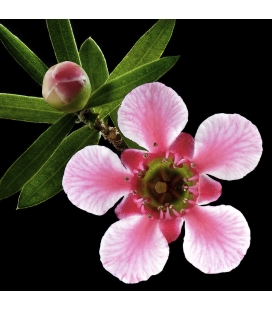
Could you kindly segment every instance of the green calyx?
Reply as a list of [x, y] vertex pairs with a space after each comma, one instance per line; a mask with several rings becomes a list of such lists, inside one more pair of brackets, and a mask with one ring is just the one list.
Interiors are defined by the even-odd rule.
[[185, 210], [188, 205], [187, 200], [193, 199], [193, 195], [188, 191], [188, 187], [194, 185], [194, 181], [186, 181], [194, 175], [188, 163], [183, 163], [181, 167], [176, 167], [172, 158], [165, 159], [161, 157], [151, 161], [148, 165], [148, 170], [144, 173], [139, 173], [139, 185], [138, 190], [141, 196], [147, 198], [145, 204], [151, 208], [155, 208], [159, 210], [166, 211], [167, 207], [171, 206], [178, 212]]

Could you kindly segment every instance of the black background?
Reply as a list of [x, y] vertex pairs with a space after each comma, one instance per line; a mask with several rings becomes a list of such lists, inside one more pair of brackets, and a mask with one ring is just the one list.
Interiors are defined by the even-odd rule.
[[[251, 245], [246, 255], [239, 266], [231, 272], [214, 275], [206, 275], [190, 264], [184, 257], [182, 246], [184, 234], [184, 227], [178, 240], [170, 244], [170, 256], [162, 272], [146, 281], [132, 285], [124, 284], [105, 270], [100, 262], [99, 249], [101, 238], [110, 225], [117, 220], [112, 207], [104, 216], [96, 216], [83, 211], [72, 205], [63, 191], [43, 204], [24, 210], [16, 210], [19, 193], [0, 201], [0, 233], [1, 289], [6, 290], [270, 290], [271, 262], [272, 257], [269, 251], [271, 246], [271, 205], [269, 201], [270, 191], [271, 168], [264, 160], [268, 157], [266, 149], [256, 169], [241, 180], [231, 181], [222, 181], [223, 193], [219, 200], [211, 205], [227, 204], [239, 209], [245, 216], [251, 229]], [[252, 121], [258, 128], [264, 141], [269, 129], [269, 116], [267, 108], [271, 100], [268, 90], [271, 85], [271, 53], [269, 28], [270, 24], [245, 21], [208, 21], [178, 20], [172, 37], [163, 56], [181, 55], [177, 65], [159, 80], [172, 88], [184, 99], [189, 111], [189, 121], [184, 130], [194, 136], [199, 125], [208, 117], [216, 113], [238, 113]], [[110, 73], [133, 45], [156, 21], [152, 20], [71, 20], [78, 48], [90, 36], [97, 42], [104, 53]], [[0, 119], [1, 153], [0, 178], [7, 169], [35, 140], [49, 125], [22, 122]], [[56, 63], [54, 54], [44, 20], [1, 20], [1, 23], [17, 36], [50, 67]], [[41, 88], [16, 62], [0, 43], [0, 92], [41, 97]], [[102, 138], [100, 143], [109, 146]]]

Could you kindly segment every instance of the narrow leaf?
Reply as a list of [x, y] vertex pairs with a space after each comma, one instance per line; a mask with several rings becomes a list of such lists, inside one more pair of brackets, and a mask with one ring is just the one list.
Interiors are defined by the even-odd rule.
[[79, 53], [83, 68], [87, 73], [91, 83], [92, 91], [94, 91], [102, 85], [103, 85], [108, 78], [109, 74], [108, 75], [108, 70], [105, 58], [100, 48], [92, 38], [88, 38], [82, 45], [80, 49]]
[[14, 58], [26, 71], [35, 81], [42, 85], [44, 75], [48, 69], [46, 65], [25, 45], [22, 41], [15, 36], [7, 29], [2, 25], [0, 23], [0, 39], [5, 47]]
[[56, 58], [59, 63], [65, 61], [70, 61], [81, 65], [80, 59], [72, 29], [71, 25], [69, 20], [65, 19], [48, 19], [46, 22], [52, 44], [55, 52]]
[[47, 104], [43, 98], [32, 97], [10, 94], [0, 94], [0, 118], [39, 123], [47, 123], [51, 124], [55, 123], [58, 119], [65, 114], [54, 109]]
[[164, 74], [173, 67], [178, 60], [179, 56], [173, 56], [169, 57], [166, 57], [144, 65], [133, 70], [117, 78], [106, 83], [95, 92], [91, 96], [87, 105], [87, 107], [100, 107], [93, 110], [98, 113], [101, 119], [106, 116], [110, 114], [115, 108], [119, 106], [121, 102], [124, 98], [131, 90], [140, 85], [145, 83], [152, 82], [157, 80]]
[[175, 20], [160, 20], [151, 28], [139, 39], [128, 53], [110, 75], [109, 80], [114, 79], [132, 70], [137, 67], [142, 65], [153, 61], [159, 59], [171, 37], [175, 24]]
[[75, 122], [75, 115], [67, 114], [49, 128], [26, 150], [11, 166], [7, 171], [1, 180], [0, 185], [0, 199], [5, 198], [15, 193], [21, 189], [25, 183], [29, 181], [35, 174], [45, 163], [50, 157], [60, 144], [64, 138], [69, 132], [72, 128]]
[[85, 126], [66, 137], [53, 155], [42, 168], [23, 188], [20, 195], [17, 209], [27, 208], [41, 203], [57, 194], [62, 188], [62, 180], [65, 167], [70, 158], [78, 151], [84, 147], [91, 144], [97, 144], [99, 140], [100, 136], [99, 132], [86, 126]]

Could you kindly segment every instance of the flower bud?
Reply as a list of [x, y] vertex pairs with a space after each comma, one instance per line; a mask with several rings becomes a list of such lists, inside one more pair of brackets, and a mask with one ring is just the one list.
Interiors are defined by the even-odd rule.
[[53, 66], [46, 72], [43, 81], [42, 94], [46, 102], [52, 107], [58, 110], [65, 112], [76, 112], [84, 108], [90, 96], [91, 91], [91, 87], [89, 79], [86, 73], [83, 68], [72, 62], [66, 61]]

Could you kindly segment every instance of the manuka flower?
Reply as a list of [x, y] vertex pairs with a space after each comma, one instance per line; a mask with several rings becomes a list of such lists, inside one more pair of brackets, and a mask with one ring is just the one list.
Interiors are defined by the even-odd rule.
[[132, 149], [125, 150], [121, 156], [121, 162], [115, 153], [103, 146], [87, 146], [73, 156], [66, 167], [63, 180], [63, 187], [71, 202], [80, 208], [96, 215], [102, 215], [124, 195], [123, 199], [115, 211], [120, 220], [110, 226], [101, 241], [100, 254], [104, 268], [126, 283], [136, 283], [160, 272], [168, 259], [169, 251], [168, 243], [176, 240], [180, 233], [185, 220], [184, 254], [189, 262], [205, 273], [217, 273], [230, 271], [240, 263], [250, 244], [250, 231], [244, 216], [236, 209], [228, 205], [212, 206], [199, 206], [216, 200], [221, 194], [221, 184], [211, 178], [207, 174], [226, 180], [232, 180], [241, 178], [254, 169], [259, 161], [262, 151], [262, 141], [256, 126], [239, 114], [216, 114], [208, 118], [200, 125], [194, 139], [188, 134], [181, 132], [187, 122], [188, 112], [186, 106], [180, 97], [170, 88], [160, 83], [150, 83], [138, 87], [128, 94], [123, 101], [118, 113], [118, 123], [123, 134], [147, 150], [143, 151]]

